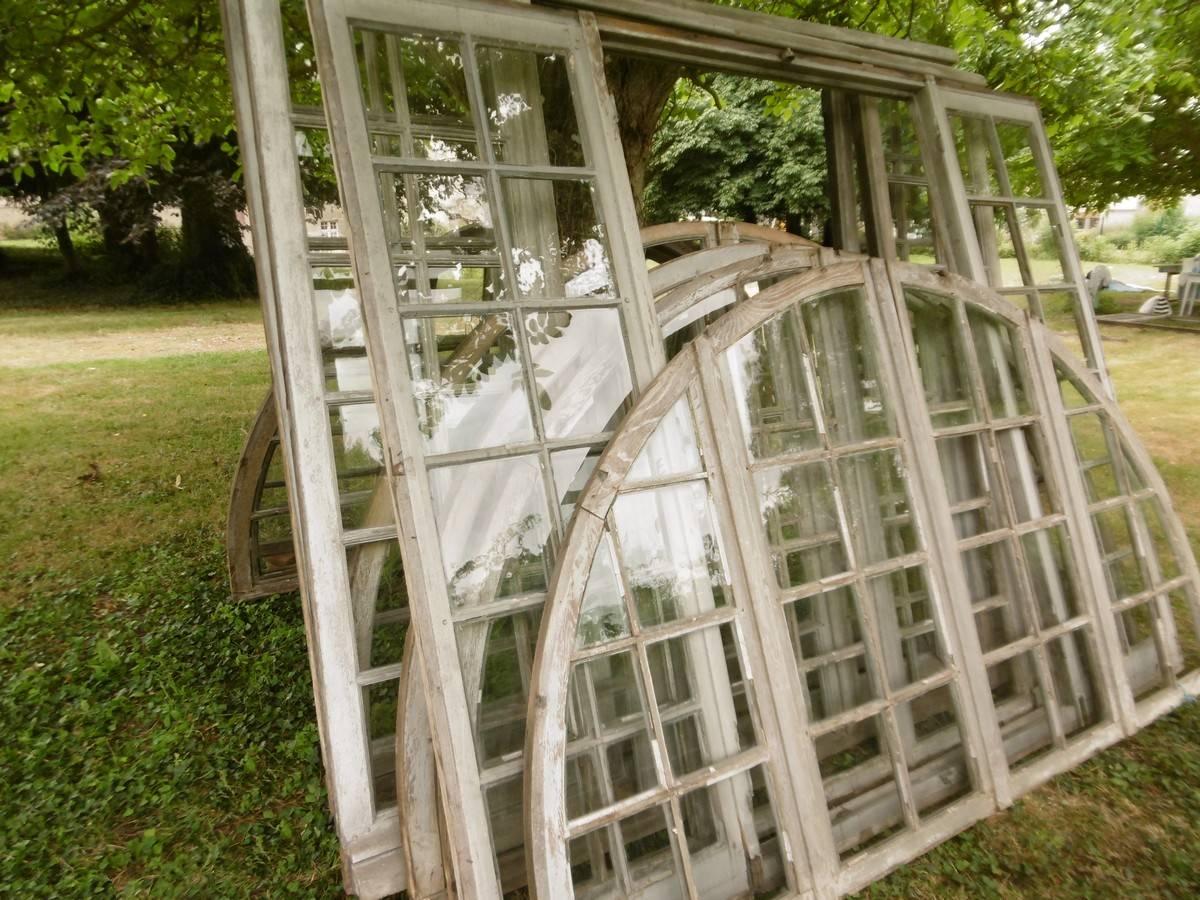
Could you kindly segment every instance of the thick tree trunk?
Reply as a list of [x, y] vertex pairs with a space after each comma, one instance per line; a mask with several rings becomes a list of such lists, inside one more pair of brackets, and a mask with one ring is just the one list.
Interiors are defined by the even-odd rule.
[[221, 149], [219, 141], [211, 141], [203, 145], [181, 143], [178, 147], [171, 196], [178, 202], [181, 220], [179, 257], [175, 273], [175, 290], [182, 294], [218, 296], [239, 296], [253, 294], [256, 290], [253, 262], [245, 245], [237, 215], [245, 200], [241, 187], [235, 180], [232, 159]]
[[102, 238], [106, 256], [120, 267], [132, 271], [143, 271], [156, 265], [160, 258], [153, 198], [145, 185], [128, 185], [123, 188], [106, 193], [104, 199], [95, 205], [100, 222]]
[[606, 58], [606, 77], [617, 111], [620, 138], [639, 220], [642, 219], [647, 173], [658, 123], [683, 67], [668, 63], [618, 56]]
[[82, 267], [67, 224], [65, 219], [59, 219], [52, 227], [56, 243], [64, 262], [64, 272], [68, 278], [74, 278], [82, 275]]

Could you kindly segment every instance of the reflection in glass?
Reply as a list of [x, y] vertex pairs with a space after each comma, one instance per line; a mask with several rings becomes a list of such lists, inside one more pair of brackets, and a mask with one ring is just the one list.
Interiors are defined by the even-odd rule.
[[525, 313], [524, 322], [536, 384], [536, 394], [546, 437], [550, 439], [603, 432], [612, 429], [628, 409], [632, 385], [618, 310], [610, 309], [578, 309], [557, 311], [538, 310]]
[[501, 598], [545, 590], [548, 577], [547, 544], [551, 528], [540, 465], [536, 456], [523, 456], [430, 469], [429, 476], [444, 568], [452, 604], [456, 607], [478, 606]]
[[621, 638], [629, 634], [629, 624], [612, 550], [611, 540], [606, 533], [596, 551], [589, 574], [576, 630], [576, 647], [580, 648]]
[[630, 468], [627, 481], [634, 481], [665, 478], [671, 476], [699, 472], [701, 464], [693, 419], [686, 396], [680, 398], [662, 418]]
[[540, 609], [496, 618], [472, 620], [456, 625], [457, 646], [466, 694], [476, 704], [472, 720], [479, 749], [479, 763], [484, 766], [495, 765], [518, 757], [523, 752], [525, 732], [525, 715], [535, 647], [540, 621]]
[[482, 316], [465, 316], [405, 319], [404, 326], [412, 375], [412, 392], [426, 449], [430, 454], [473, 449], [533, 439], [534, 434], [526, 389], [509, 313]]
[[761, 513], [778, 581], [782, 588], [796, 587], [845, 571], [848, 565], [836, 508], [829, 465], [823, 461], [758, 471], [755, 475]]
[[615, 291], [611, 263], [604, 228], [597, 215], [595, 189], [589, 181], [560, 179], [503, 178], [502, 188], [512, 246], [512, 263], [520, 296], [529, 299], [552, 299], [614, 296]]
[[[892, 766], [884, 749], [882, 719], [876, 716], [835, 730], [816, 739], [816, 751], [833, 829], [836, 848], [843, 859], [866, 849], [904, 829], [904, 821]], [[874, 801], [865, 809], [861, 809], [860, 795], [870, 792]]]
[[972, 306], [966, 310], [987, 398], [994, 418], [1000, 419], [1027, 414], [1030, 410], [1024, 379], [1024, 363], [1018, 338], [1012, 326], [998, 317]]
[[860, 565], [868, 565], [915, 552], [918, 548], [917, 534], [907, 490], [903, 464], [898, 450], [886, 450], [843, 457], [838, 460], [838, 475], [845, 495]]
[[476, 49], [489, 127], [493, 129], [492, 147], [497, 161], [512, 164], [537, 164], [559, 166], [584, 166], [584, 158], [564, 54], [489, 46]]
[[1060, 525], [1021, 536], [1020, 540], [1025, 557], [1039, 621], [1042, 628], [1048, 628], [1066, 621], [1081, 613], [1065, 529]]
[[956, 300], [905, 286], [904, 293], [913, 335], [913, 342], [930, 417], [935, 428], [966, 424], [978, 419], [967, 369], [963, 332], [957, 321]]
[[640, 625], [650, 627], [693, 616], [728, 604], [729, 588], [722, 553], [705, 486], [697, 483], [686, 483], [650, 490], [625, 493], [616, 500], [613, 510], [626, 582], [637, 609]]
[[803, 338], [799, 312], [793, 307], [774, 317], [732, 345], [726, 353], [730, 383], [746, 443], [752, 457], [759, 459], [814, 448], [820, 443], [810, 396], [811, 361]]
[[969, 793], [972, 787], [972, 774], [963, 742], [957, 706], [949, 686], [936, 689], [897, 708], [897, 718], [911, 728], [917, 745], [905, 753], [916, 811], [922, 817], [930, 816]]
[[1001, 729], [1006, 759], [1010, 765], [1031, 762], [1052, 747], [1053, 739], [1049, 718], [1044, 702], [1045, 694], [1041, 686], [1033, 652], [1025, 652], [988, 668], [987, 673], [992, 699]]
[[826, 429], [830, 439], [837, 445], [892, 435], [892, 427], [885, 408], [875, 355], [875, 349], [862, 289], [854, 288], [825, 295], [802, 307], [805, 328], [809, 337]]
[[1032, 634], [1032, 625], [1027, 616], [1021, 597], [1024, 590], [1017, 578], [1012, 549], [1006, 538], [993, 543], [962, 551], [961, 558], [969, 592], [969, 597], [982, 650], [986, 653]]

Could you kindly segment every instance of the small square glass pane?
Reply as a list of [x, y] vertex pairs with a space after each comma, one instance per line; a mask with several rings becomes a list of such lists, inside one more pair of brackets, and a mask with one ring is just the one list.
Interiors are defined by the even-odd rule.
[[1070, 737], [1100, 722], [1104, 715], [1098, 680], [1094, 666], [1090, 638], [1090, 630], [1084, 627], [1048, 644], [1046, 650], [1058, 700], [1065, 736]]
[[1047, 196], [1034, 153], [1031, 127], [1025, 123], [997, 121], [995, 125], [1010, 184], [1011, 194], [1016, 197], [1042, 198]]
[[1117, 617], [1117, 630], [1121, 645], [1125, 671], [1135, 698], [1139, 699], [1166, 685], [1166, 673], [1169, 665], [1160, 657], [1156, 634], [1158, 614], [1156, 608], [1157, 601], [1153, 599], [1121, 612]]
[[698, 615], [729, 604], [730, 589], [719, 539], [705, 484], [687, 483], [649, 490], [625, 493], [616, 500], [613, 509], [624, 577], [635, 604], [641, 626], [647, 628]]
[[860, 564], [868, 565], [916, 552], [919, 548], [917, 531], [907, 489], [904, 467], [898, 450], [885, 450], [843, 457], [838, 460], [838, 472], [851, 520], [851, 531], [855, 536]]
[[907, 287], [905, 296], [916, 354], [927, 405], [934, 429], [977, 421], [978, 416], [967, 368], [964, 336], [956, 315], [957, 300]]
[[785, 589], [799, 586], [846, 571], [848, 564], [836, 505], [829, 465], [823, 461], [758, 471], [755, 475], [760, 511], [779, 585]]
[[732, 345], [726, 353], [729, 379], [746, 445], [752, 457], [759, 459], [816, 448], [820, 443], [810, 395], [811, 363], [802, 335], [800, 317], [795, 308], [790, 308], [771, 319]]
[[1025, 637], [1033, 633], [1033, 625], [1027, 612], [1023, 596], [1024, 589], [1018, 579], [1012, 548], [1008, 538], [962, 552], [961, 557], [969, 593], [969, 598], [982, 651], [987, 653]]
[[893, 233], [897, 256], [900, 260], [925, 265], [933, 265], [937, 260], [931, 206], [928, 189], [921, 185], [890, 183], [889, 188]]
[[1062, 525], [1045, 529], [1023, 535], [1020, 540], [1026, 562], [1040, 624], [1045, 629], [1064, 622], [1082, 613], [1071, 558], [1071, 552], [1066, 531]]
[[1025, 364], [1015, 330], [1009, 323], [978, 308], [969, 307], [967, 314], [988, 401], [994, 418], [1001, 419], [1030, 413], [1030, 405], [1026, 389]]
[[957, 533], [959, 538], [971, 537], [996, 529], [1001, 520], [994, 491], [983, 438], [978, 433], [938, 439], [937, 444], [941, 474], [947, 493]]
[[1110, 433], [1103, 419], [1096, 413], [1079, 413], [1068, 418], [1076, 454], [1087, 491], [1089, 503], [1116, 497], [1123, 493], [1111, 453], [1116, 444], [1110, 441]]
[[584, 165], [583, 145], [576, 119], [566, 54], [485, 45], [476, 51], [489, 128], [492, 132], [492, 148], [497, 161], [512, 164], [527, 164], [575, 167]]
[[377, 810], [394, 805], [396, 801], [395, 737], [399, 683], [396, 679], [363, 687], [362, 692], [370, 757], [370, 771], [374, 804]]
[[429, 476], [445, 574], [453, 607], [475, 607], [499, 599], [545, 590], [548, 582], [548, 544], [551, 527], [540, 464], [536, 456], [521, 456], [430, 469]]
[[619, 581], [610, 537], [605, 533], [596, 551], [589, 574], [576, 631], [576, 648], [582, 648], [619, 639], [629, 634], [629, 622]]
[[1057, 503], [1047, 481], [1043, 464], [1039, 432], [1035, 426], [1006, 429], [996, 431], [996, 446], [1007, 481], [1017, 522], [1034, 521], [1059, 511]]
[[383, 485], [383, 450], [378, 410], [374, 403], [358, 403], [335, 406], [329, 410], [331, 436], [343, 525], [346, 529], [385, 525], [393, 522], [393, 513]]
[[818, 390], [828, 436], [835, 444], [846, 444], [883, 437], [894, 433], [886, 409], [876, 356], [876, 348], [862, 288], [850, 288], [824, 295], [802, 306], [804, 325], [810, 341]]
[[[815, 748], [833, 829], [835, 846], [842, 858], [858, 853], [904, 829], [904, 819], [892, 765], [884, 745], [882, 718], [875, 716], [837, 729], [816, 739]], [[855, 813], [870, 797], [869, 814]]]
[[786, 603], [784, 608], [795, 657], [798, 663], [808, 663], [830, 653], [838, 653], [856, 645], [862, 645], [861, 616], [853, 587], [843, 586]]
[[701, 463], [693, 418], [686, 395], [680, 398], [665, 415], [637, 456], [629, 470], [627, 481], [646, 480], [699, 472]]
[[367, 669], [398, 663], [402, 660], [408, 621], [408, 600], [399, 543], [395, 540], [385, 540], [347, 547], [346, 555], [354, 615], [359, 669]]
[[1117, 601], [1140, 593], [1150, 588], [1142, 570], [1142, 561], [1131, 531], [1126, 507], [1116, 507], [1093, 513], [1092, 519], [1102, 556], [1111, 599]]
[[534, 434], [523, 370], [509, 312], [483, 316], [451, 316], [405, 319], [404, 328], [412, 377], [413, 398], [426, 451], [432, 454], [469, 450], [533, 440]]
[[1001, 189], [997, 162], [990, 139], [992, 126], [989, 120], [965, 114], [953, 113], [949, 118], [964, 184], [968, 194], [976, 195], [997, 196], [1001, 194]]
[[683, 876], [674, 849], [671, 836], [677, 828], [667, 806], [663, 805], [650, 808], [621, 820], [617, 825], [631, 882], [635, 885], [658, 884], [653, 896], [665, 900], [682, 900], [686, 895]]
[[577, 309], [573, 310], [538, 310], [525, 313], [523, 323], [532, 358], [536, 396], [546, 437], [552, 439], [605, 432], [614, 428], [629, 407], [632, 383], [619, 312], [613, 309]]
[[575, 448], [551, 453], [550, 459], [564, 528], [568, 525], [574, 513], [575, 507], [603, 451], [603, 446]]
[[928, 575], [925, 566], [913, 566], [868, 579], [867, 586], [880, 620], [884, 658], [883, 667], [889, 684], [894, 691], [946, 668], [945, 654], [938, 633]]
[[959, 708], [951, 688], [945, 685], [897, 707], [896, 715], [901, 733], [905, 739], [911, 734], [911, 744], [906, 743], [905, 756], [914, 801], [919, 817], [929, 817], [970, 793], [973, 785], [973, 774], [960, 725]]
[[531, 299], [561, 299], [614, 296], [616, 291], [606, 235], [598, 214], [594, 187], [591, 182], [580, 180], [533, 178], [503, 178], [502, 187], [511, 243], [511, 260], [520, 297]]
[[[604, 827], [570, 840], [568, 854], [573, 891], [576, 897], [615, 897], [620, 895], [621, 888], [612, 850], [612, 827]], [[572, 805], [568, 798], [568, 810]]]
[[[1046, 208], [1017, 206], [1015, 210], [1016, 219], [1029, 261], [1035, 284], [1050, 286], [1067, 282], [1060, 252], [1063, 238], [1060, 228]], [[1072, 237], [1068, 236], [1064, 240], [1071, 241]]]
[[992, 698], [1001, 732], [1005, 757], [1010, 765], [1030, 763], [1053, 747], [1053, 735], [1034, 654], [1028, 651], [987, 668], [987, 675]]

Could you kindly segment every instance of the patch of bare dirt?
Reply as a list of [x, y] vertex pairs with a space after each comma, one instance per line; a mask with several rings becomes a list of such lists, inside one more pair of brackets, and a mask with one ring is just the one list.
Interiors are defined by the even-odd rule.
[[11, 336], [4, 339], [0, 355], [0, 367], [25, 368], [56, 364], [112, 359], [135, 359], [212, 352], [227, 352], [263, 349], [265, 344], [262, 326], [257, 323], [205, 325], [106, 333], [27, 337]]

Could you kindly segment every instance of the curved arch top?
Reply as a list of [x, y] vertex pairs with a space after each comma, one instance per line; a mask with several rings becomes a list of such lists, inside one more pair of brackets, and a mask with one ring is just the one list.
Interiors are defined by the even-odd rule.
[[[1149, 721], [1200, 685], [1196, 564], [1163, 485], [1135, 435], [1098, 382], [1044, 325], [975, 282], [905, 264], [848, 260], [792, 275], [735, 305], [678, 353], [630, 413], [606, 449], [580, 499], [559, 559], [535, 660], [527, 736], [527, 844], [537, 896], [738, 896], [780, 889], [832, 897], [853, 891]], [[728, 285], [756, 269], [756, 257], [729, 266]]]

